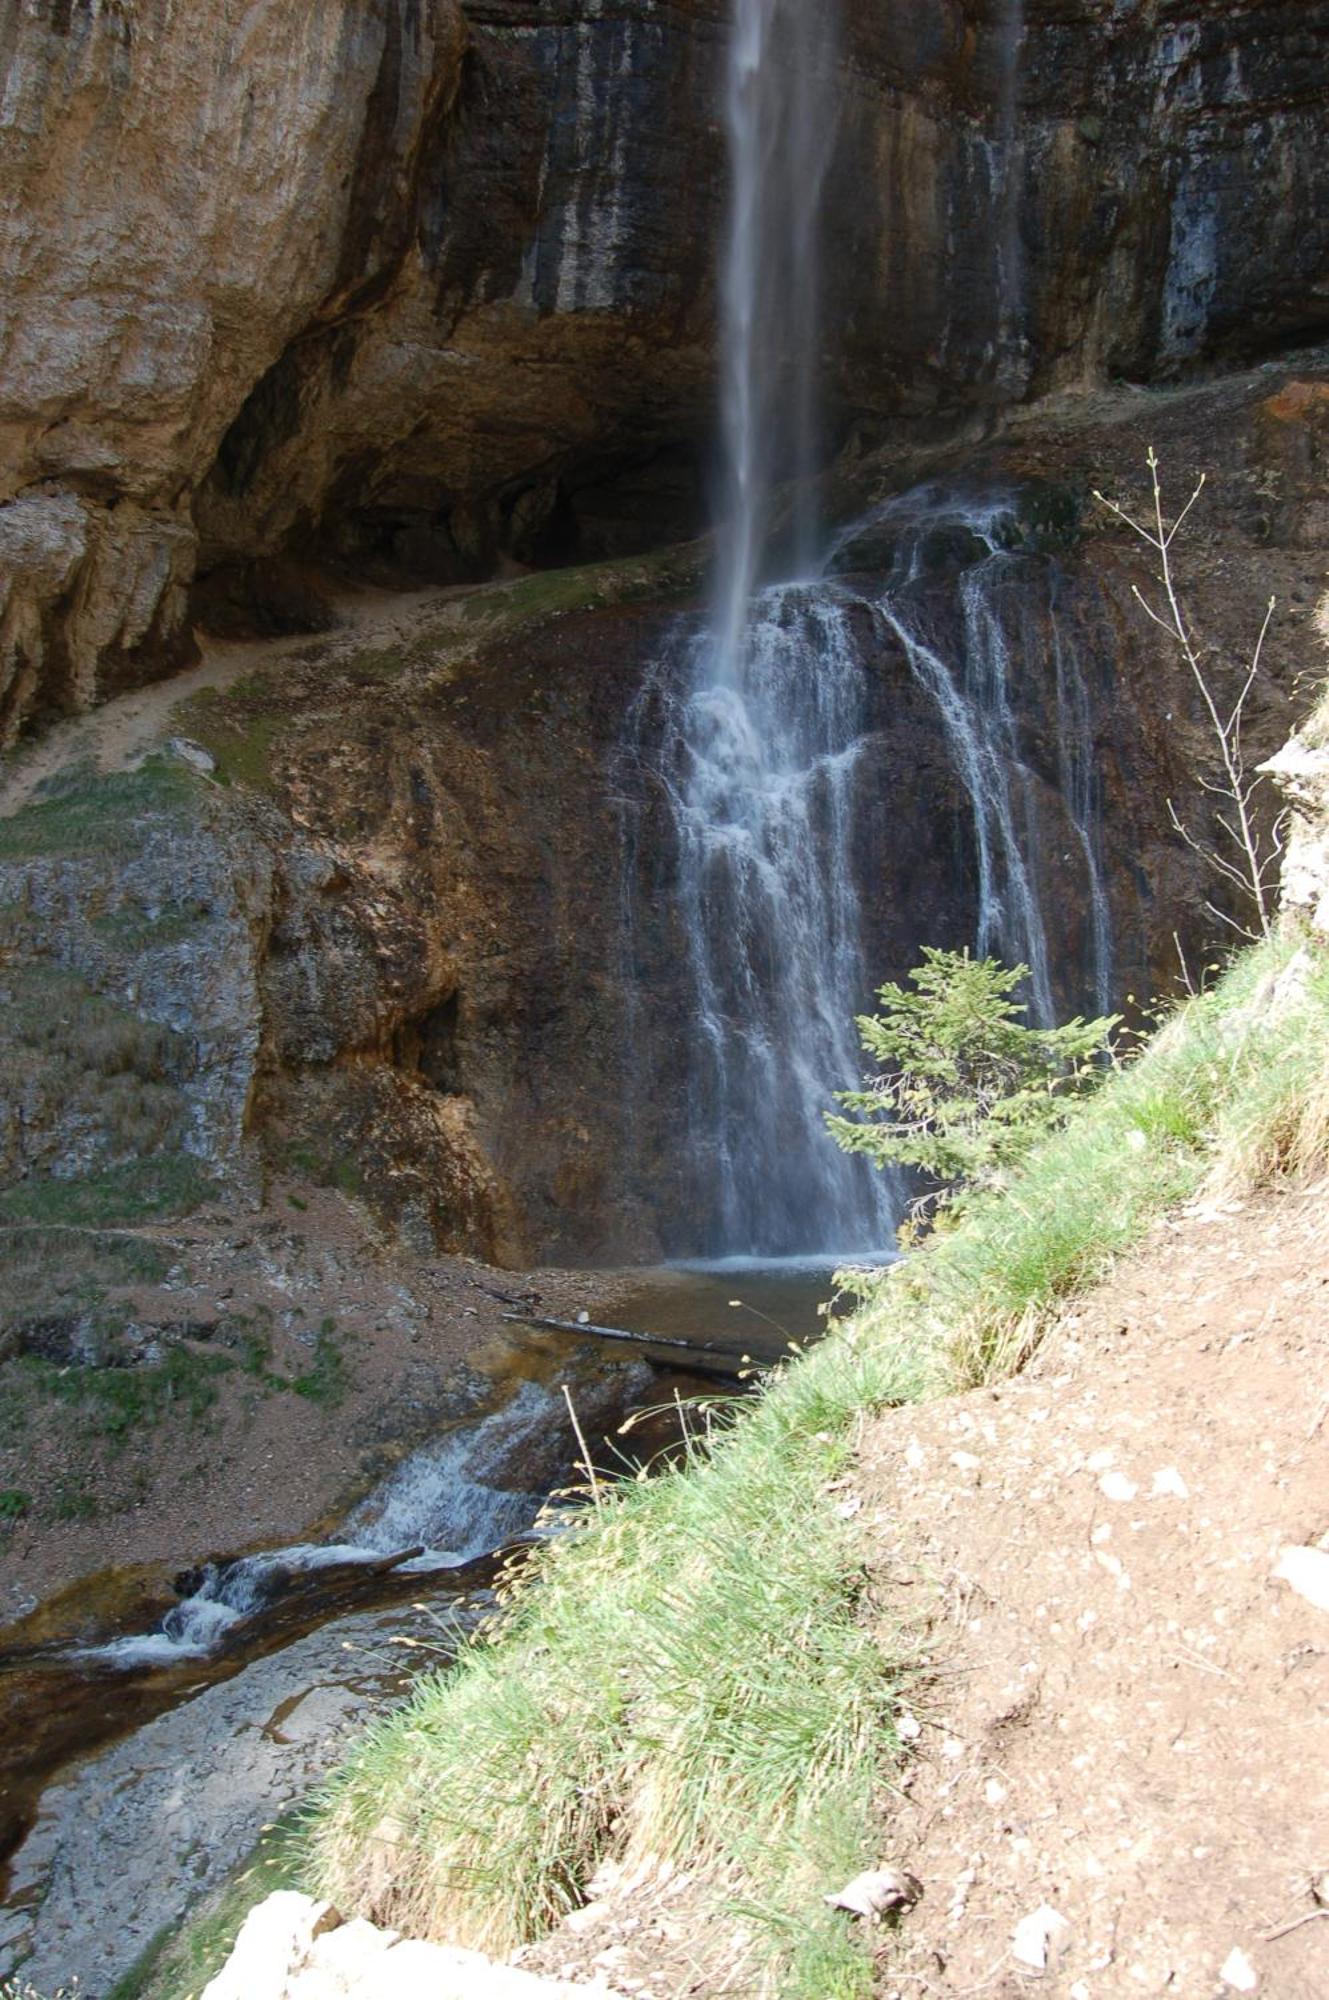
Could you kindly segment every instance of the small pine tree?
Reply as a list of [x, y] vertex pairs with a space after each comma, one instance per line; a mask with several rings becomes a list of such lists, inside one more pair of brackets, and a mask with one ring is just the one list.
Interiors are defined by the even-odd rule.
[[880, 1067], [861, 1090], [836, 1093], [849, 1116], [828, 1115], [828, 1127], [843, 1150], [865, 1155], [879, 1166], [896, 1165], [920, 1169], [939, 1185], [920, 1198], [902, 1235], [913, 1238], [925, 1220], [951, 1209], [967, 1191], [997, 1187], [1038, 1138], [1065, 1119], [1073, 1101], [1096, 1083], [1120, 1017], [1112, 1016], [1042, 1030], [1024, 1025], [1027, 1009], [1012, 997], [1029, 968], [926, 947], [922, 964], [908, 975], [914, 989], [891, 982], [878, 989], [881, 1013], [857, 1018], [862, 1046]]

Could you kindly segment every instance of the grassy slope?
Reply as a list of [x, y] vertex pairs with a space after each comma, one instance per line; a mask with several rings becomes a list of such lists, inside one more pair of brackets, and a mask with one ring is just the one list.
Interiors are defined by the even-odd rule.
[[840, 1519], [830, 1487], [866, 1412], [1019, 1365], [1069, 1295], [1089, 1283], [1169, 1205], [1196, 1192], [1209, 1177], [1308, 1168], [1322, 1155], [1329, 1066], [1329, 968], [1284, 941], [1248, 952], [1213, 993], [1188, 1005], [999, 1195], [974, 1206], [961, 1229], [872, 1286], [856, 1319], [779, 1377], [678, 1472], [620, 1489], [579, 1532], [531, 1564], [497, 1628], [369, 1736], [322, 1802], [310, 1831], [311, 1877], [345, 1906], [370, 1904], [388, 1922], [501, 1950], [533, 1935], [577, 1903], [600, 1858], [655, 1854], [710, 1871], [754, 1932], [771, 1991], [829, 2000], [870, 1991], [870, 1966], [849, 1926], [822, 1908], [820, 1892], [872, 1857], [880, 1802], [894, 1763], [893, 1695], [910, 1666], [905, 1636], [888, 1659], [860, 1611], [861, 1553], [854, 1524]]

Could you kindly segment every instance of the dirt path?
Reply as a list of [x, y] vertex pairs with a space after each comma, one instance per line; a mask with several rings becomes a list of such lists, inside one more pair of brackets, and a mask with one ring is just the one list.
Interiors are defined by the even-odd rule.
[[[1329, 1918], [1317, 1918], [1311, 1881], [1329, 1869], [1329, 1617], [1273, 1576], [1283, 1547], [1329, 1540], [1329, 1241], [1323, 1191], [1267, 1198], [1221, 1214], [1197, 1210], [1166, 1226], [1083, 1309], [1025, 1379], [933, 1406], [890, 1413], [868, 1432], [860, 1471], [865, 1514], [880, 1548], [876, 1596], [890, 1608], [941, 1604], [927, 1637], [934, 1673], [917, 1701], [918, 1757], [887, 1820], [890, 1855], [922, 1880], [925, 1896], [881, 1960], [883, 1996], [1055, 1995], [1077, 2000], [1164, 1994], [1190, 2000], [1252, 1990], [1283, 2000], [1329, 1997]], [[1014, 1926], [1045, 1905], [1067, 1921], [1064, 1945], [1040, 1977], [1012, 1956]]]
[[196, 631], [200, 655], [193, 668], [111, 699], [86, 714], [54, 724], [38, 738], [0, 759], [0, 818], [21, 810], [47, 780], [74, 764], [89, 763], [102, 773], [126, 769], [173, 732], [173, 712], [185, 701], [207, 689], [224, 690], [248, 674], [276, 666], [293, 654], [307, 655], [312, 646], [332, 660], [368, 647], [410, 642], [423, 628], [476, 592], [476, 585], [397, 593], [366, 588], [340, 593], [329, 599], [340, 623], [327, 633], [250, 641], [224, 641]]

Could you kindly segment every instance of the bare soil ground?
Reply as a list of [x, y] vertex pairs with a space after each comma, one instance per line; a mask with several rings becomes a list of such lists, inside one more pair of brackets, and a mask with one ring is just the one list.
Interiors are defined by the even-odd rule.
[[198, 629], [195, 634], [199, 658], [192, 668], [114, 698], [86, 714], [62, 720], [0, 759], [0, 818], [14, 814], [29, 804], [44, 783], [72, 765], [86, 762], [102, 773], [127, 769], [171, 735], [177, 708], [205, 690], [224, 690], [248, 674], [279, 666], [283, 658], [305, 654], [313, 646], [332, 659], [367, 646], [410, 641], [422, 625], [475, 592], [472, 585], [432, 591], [394, 593], [366, 588], [335, 593], [332, 601], [340, 624], [328, 633], [248, 641], [225, 641]]
[[[1310, 1886], [1329, 1866], [1329, 1617], [1273, 1576], [1283, 1546], [1318, 1544], [1329, 1530], [1329, 1238], [1322, 1190], [1189, 1213], [1166, 1225], [1073, 1317], [1024, 1379], [929, 1407], [890, 1413], [864, 1439], [860, 1486], [878, 1550], [878, 1598], [897, 1608], [914, 1594], [931, 1603], [931, 1675], [917, 1701], [918, 1754], [884, 1830], [889, 1855], [921, 1880], [925, 1894], [881, 1959], [883, 1996], [1050, 1995], [1080, 2000], [1163, 1994], [1196, 2000], [1247, 1989], [1290, 2000], [1329, 1996], [1329, 1927]], [[1014, 1926], [1045, 1905], [1067, 1920], [1065, 1944], [1040, 1977], [1012, 1957]]]

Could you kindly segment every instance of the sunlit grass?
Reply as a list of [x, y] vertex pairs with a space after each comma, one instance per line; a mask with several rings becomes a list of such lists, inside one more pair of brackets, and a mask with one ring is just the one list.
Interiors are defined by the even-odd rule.
[[501, 1953], [547, 1929], [582, 1901], [600, 1861], [672, 1860], [714, 1885], [718, 1936], [743, 1925], [752, 1940], [740, 1990], [807, 2000], [868, 1995], [872, 1971], [862, 1934], [822, 1904], [822, 1893], [874, 1858], [897, 1749], [892, 1717], [915, 1650], [910, 1632], [883, 1633], [862, 1601], [868, 1548], [856, 1519], [843, 1519], [835, 1488], [873, 1411], [976, 1382], [1021, 1364], [1067, 1305], [1180, 1200], [1325, 1167], [1329, 1135], [1329, 977], [1322, 959], [1277, 941], [1248, 952], [1212, 993], [1191, 1002], [1013, 1175], [1007, 1188], [971, 1204], [960, 1227], [890, 1273], [866, 1279], [863, 1310], [771, 1381], [754, 1404], [699, 1413], [688, 1461], [653, 1480], [604, 1491], [582, 1527], [530, 1563], [496, 1623], [394, 1716], [375, 1725], [321, 1802], [310, 1830], [308, 1877], [322, 1892], [410, 1933], [443, 1936]]
[[1305, 1173], [1324, 1160], [1329, 1124], [1329, 980], [1323, 961], [1277, 939], [1244, 953], [1214, 990], [1187, 1003], [1144, 1050], [1027, 1160], [1005, 1190], [972, 1203], [962, 1228], [908, 1265], [871, 1284], [864, 1331], [900, 1333], [908, 1322], [948, 1360], [951, 1385], [960, 1387], [1011, 1371], [1031, 1352], [1068, 1297], [1094, 1282], [1167, 1208], [1196, 1194], [1206, 1182], [1251, 1185], [1285, 1171]]

